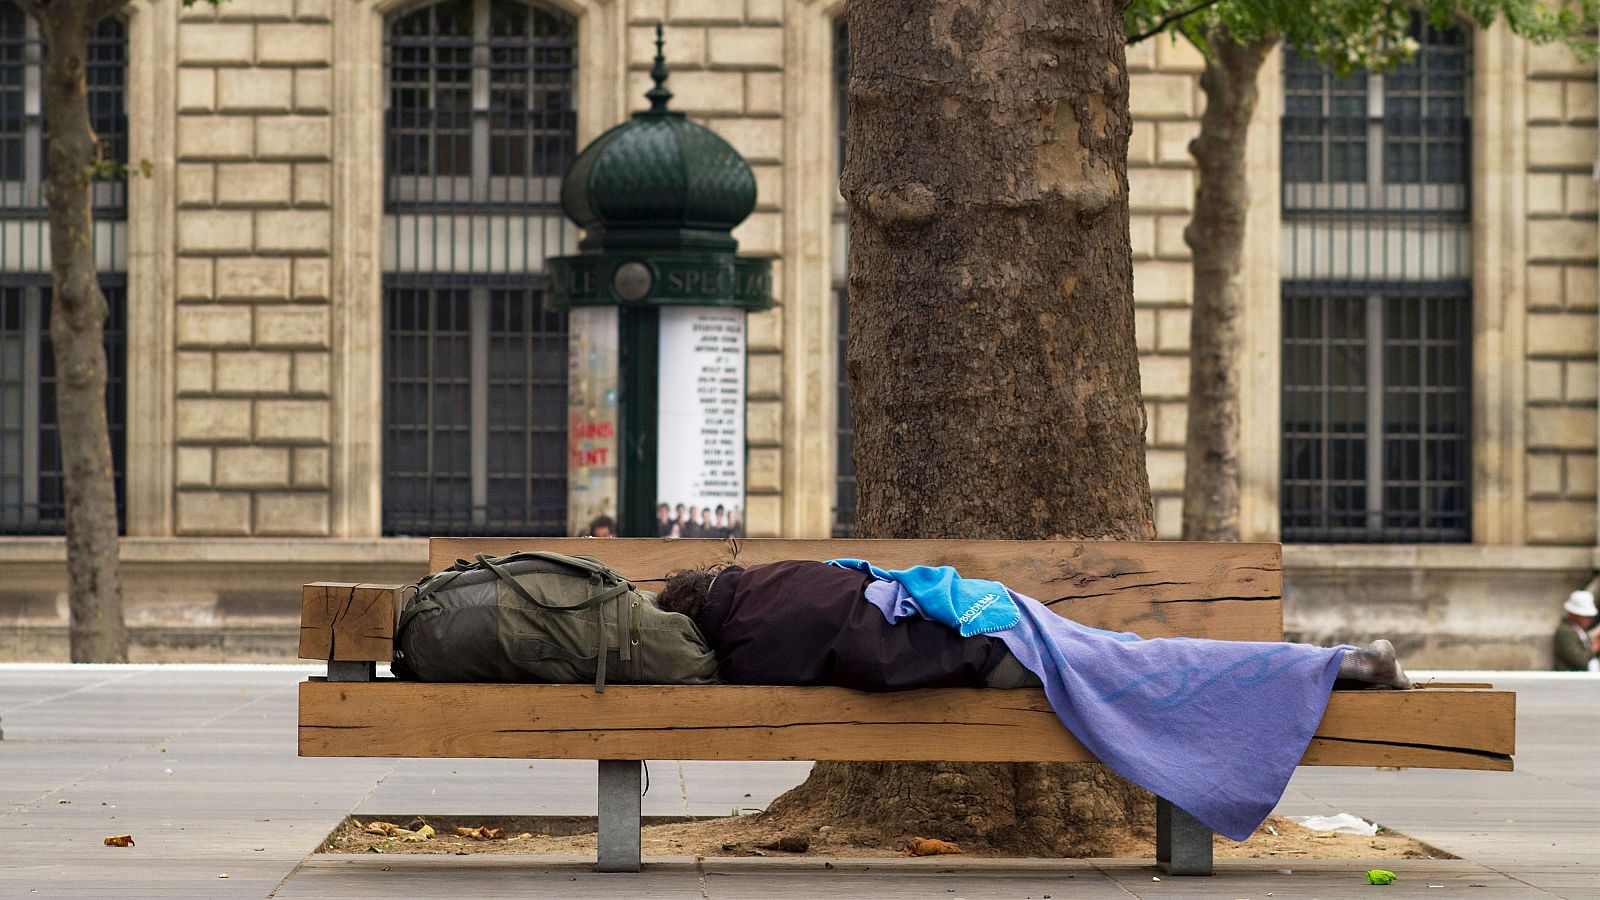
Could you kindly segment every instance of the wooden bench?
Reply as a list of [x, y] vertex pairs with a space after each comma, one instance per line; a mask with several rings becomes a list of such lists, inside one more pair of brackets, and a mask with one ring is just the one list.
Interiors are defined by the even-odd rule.
[[[411, 683], [375, 677], [375, 663], [389, 661], [402, 586], [317, 583], [304, 587], [300, 656], [328, 663], [328, 676], [308, 678], [299, 692], [299, 755], [327, 757], [595, 759], [599, 761], [599, 871], [639, 871], [640, 762], [649, 759], [927, 761], [927, 748], [939, 748], [943, 759], [980, 762], [1081, 762], [1095, 759], [1059, 722], [1040, 690], [943, 689], [877, 694], [822, 687], [613, 685], [600, 695], [589, 685]], [[554, 539], [435, 539], [429, 543], [431, 572], [478, 553], [548, 550], [594, 555], [637, 582], [679, 569], [734, 562], [747, 565], [784, 559], [867, 558], [883, 566], [954, 565], [965, 575], [998, 580], [1080, 622], [1154, 638], [1178, 636], [1267, 641], [1283, 640], [1281, 553], [1276, 544], [1144, 543], [1099, 542]], [[1422, 691], [1335, 691], [1302, 765], [1512, 770], [1516, 695], [1480, 685], [1430, 685]], [[1157, 824], [1157, 864], [1173, 874], [1211, 874], [1212, 834], [1186, 813], [1161, 799]]]

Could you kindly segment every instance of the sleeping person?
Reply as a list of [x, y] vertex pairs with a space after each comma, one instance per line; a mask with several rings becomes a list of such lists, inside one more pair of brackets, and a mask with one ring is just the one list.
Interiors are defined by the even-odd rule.
[[[899, 622], [887, 616], [874, 596], [893, 589], [868, 572], [817, 562], [796, 560], [750, 566], [674, 572], [654, 601], [659, 608], [691, 617], [716, 655], [721, 678], [730, 683], [792, 685], [835, 685], [867, 691], [888, 691], [930, 687], [1040, 687], [1040, 677], [1022, 665], [1001, 639], [985, 633], [965, 639], [956, 629], [919, 616]], [[1412, 687], [1388, 640], [1380, 640], [1343, 654], [1337, 669], [1338, 680], [1401, 690]]]

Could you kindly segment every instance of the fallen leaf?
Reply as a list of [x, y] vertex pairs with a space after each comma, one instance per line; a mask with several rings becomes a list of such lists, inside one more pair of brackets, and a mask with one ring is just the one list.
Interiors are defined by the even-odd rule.
[[105, 846], [120, 847], [130, 847], [136, 845], [131, 835], [125, 835], [106, 836], [103, 842]]
[[809, 836], [804, 834], [791, 833], [780, 836], [776, 840], [760, 845], [763, 849], [794, 853], [806, 853], [809, 848]]
[[365, 833], [389, 837], [401, 836], [401, 835], [413, 833], [393, 823], [377, 820], [368, 823], [363, 829]]
[[1391, 883], [1397, 879], [1397, 875], [1391, 871], [1379, 869], [1375, 869], [1366, 871], [1366, 877], [1370, 884], [1377, 885], [1385, 885]]
[[935, 839], [929, 839], [918, 837], [913, 837], [908, 841], [906, 853], [911, 856], [925, 856], [947, 854], [958, 854], [963, 852], [958, 844]]
[[499, 828], [491, 828], [487, 826], [480, 826], [475, 828], [465, 827], [456, 827], [453, 834], [475, 840], [496, 840], [505, 838], [504, 830]]
[[403, 840], [409, 842], [418, 842], [428, 840], [435, 836], [436, 832], [434, 828], [430, 825], [425, 825], [413, 832], [405, 832], [398, 836]]

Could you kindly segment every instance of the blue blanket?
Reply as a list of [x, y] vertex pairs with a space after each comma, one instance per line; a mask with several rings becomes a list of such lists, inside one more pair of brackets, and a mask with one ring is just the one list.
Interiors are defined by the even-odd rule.
[[[1005, 589], [1020, 613], [1017, 624], [996, 634], [1025, 667], [1040, 677], [1050, 704], [1069, 731], [1104, 763], [1124, 777], [1179, 806], [1214, 831], [1239, 842], [1248, 838], [1276, 805], [1320, 721], [1346, 647], [1326, 648], [1303, 644], [1219, 641], [1187, 638], [1143, 640], [1132, 634], [1091, 628], [1064, 618], [1035, 600]], [[892, 623], [912, 615], [960, 628], [951, 598], [922, 593], [922, 584], [890, 578], [871, 583], [866, 596]]]

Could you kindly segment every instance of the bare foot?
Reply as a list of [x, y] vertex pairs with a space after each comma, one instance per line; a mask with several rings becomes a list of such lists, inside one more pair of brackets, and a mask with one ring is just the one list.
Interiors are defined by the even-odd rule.
[[1397, 660], [1393, 645], [1387, 640], [1379, 639], [1364, 647], [1346, 653], [1340, 665], [1339, 677], [1371, 684], [1402, 690], [1413, 688], [1412, 683]]

